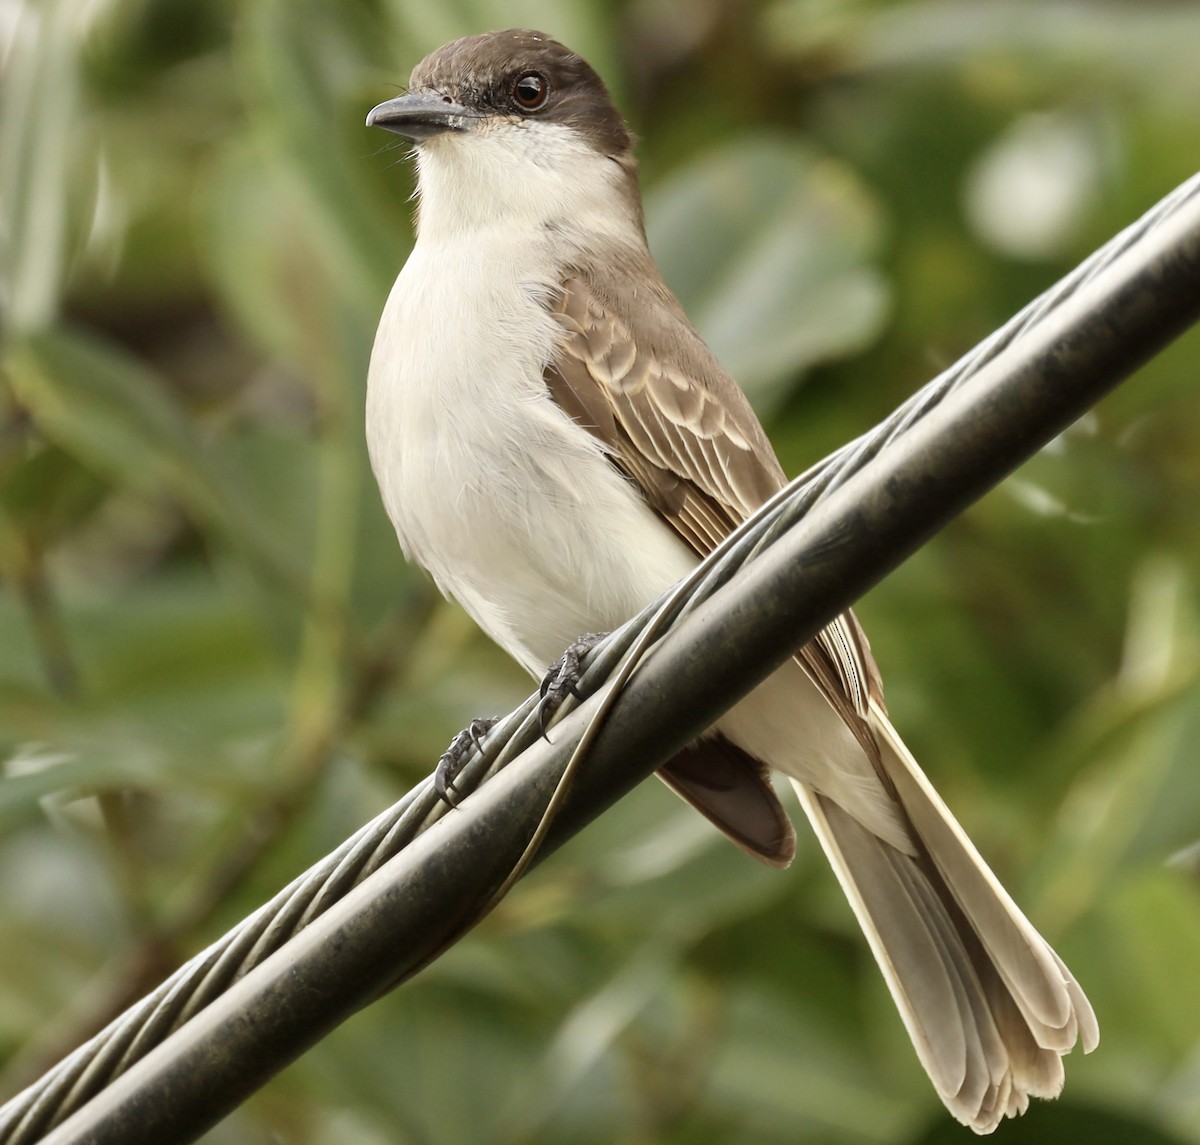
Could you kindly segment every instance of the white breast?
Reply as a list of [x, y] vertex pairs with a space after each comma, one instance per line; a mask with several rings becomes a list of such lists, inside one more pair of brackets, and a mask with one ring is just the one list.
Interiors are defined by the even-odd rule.
[[459, 600], [480, 626], [531, 672], [538, 675], [581, 632], [610, 630], [663, 591], [694, 565], [694, 558], [604, 456], [596, 439], [575, 424], [552, 402], [541, 377], [561, 333], [542, 302], [553, 288], [552, 251], [540, 257], [503, 227], [419, 242], [388, 298], [372, 354], [367, 401], [367, 435], [370, 455], [384, 502], [406, 554], [429, 571], [443, 591]]

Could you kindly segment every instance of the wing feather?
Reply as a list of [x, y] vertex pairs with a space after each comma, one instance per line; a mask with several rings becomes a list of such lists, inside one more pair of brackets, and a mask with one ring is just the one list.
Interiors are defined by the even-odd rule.
[[[574, 276], [566, 280], [551, 310], [564, 331], [559, 352], [545, 371], [546, 385], [563, 410], [598, 438], [616, 466], [637, 486], [661, 518], [701, 557], [707, 555], [727, 534], [783, 486], [786, 478], [743, 392], [718, 365], [665, 289], [627, 318], [619, 317], [602, 288]], [[870, 699], [882, 706], [882, 687], [865, 637], [852, 613], [836, 619], [796, 655], [799, 662], [875, 761], [879, 751], [867, 720]], [[654, 330], [672, 330], [673, 343], [660, 354]]]

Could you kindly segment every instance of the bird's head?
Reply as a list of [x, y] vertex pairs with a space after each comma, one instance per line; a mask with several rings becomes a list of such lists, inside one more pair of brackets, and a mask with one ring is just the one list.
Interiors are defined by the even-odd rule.
[[366, 122], [404, 137], [415, 145], [419, 174], [422, 231], [436, 221], [474, 226], [532, 221], [545, 226], [596, 208], [611, 210], [613, 196], [640, 219], [632, 136], [600, 77], [583, 58], [544, 34], [527, 30], [508, 30], [458, 39], [436, 50], [415, 66], [407, 93], [373, 107]]

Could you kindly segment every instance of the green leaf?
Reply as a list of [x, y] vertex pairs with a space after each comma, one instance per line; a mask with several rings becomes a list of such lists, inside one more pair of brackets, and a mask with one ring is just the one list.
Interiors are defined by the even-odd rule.
[[875, 264], [881, 237], [879, 209], [849, 168], [781, 136], [757, 135], [706, 152], [647, 193], [647, 227], [652, 250], [688, 314], [724, 365], [755, 399], [760, 411], [779, 403], [795, 376], [812, 366], [862, 349], [879, 331], [887, 314], [889, 294], [885, 277]]
[[0, 78], [0, 238], [0, 301], [12, 330], [21, 332], [44, 327], [57, 311], [67, 257], [68, 205], [78, 185], [73, 178], [72, 150], [78, 143], [80, 113], [77, 56], [82, 29], [86, 27], [85, 4], [78, 0], [49, 0], [40, 6], [18, 6], [10, 16], [15, 21]]
[[198, 521], [207, 522], [229, 543], [252, 560], [265, 575], [294, 588], [300, 583], [291, 555], [282, 550], [272, 532], [268, 517], [247, 514], [244, 493], [230, 473], [211, 464], [185, 411], [170, 397], [167, 385], [144, 366], [107, 345], [79, 333], [60, 329], [28, 337], [13, 346], [8, 362], [14, 391], [48, 438], [113, 481], [156, 498], [166, 493], [186, 506]]

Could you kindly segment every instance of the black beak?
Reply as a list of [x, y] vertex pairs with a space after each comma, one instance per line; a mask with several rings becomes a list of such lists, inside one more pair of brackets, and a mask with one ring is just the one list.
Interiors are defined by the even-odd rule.
[[467, 108], [436, 92], [412, 92], [379, 104], [370, 111], [366, 119], [367, 126], [376, 126], [397, 134], [415, 143], [419, 143], [446, 132], [466, 130], [477, 115]]

